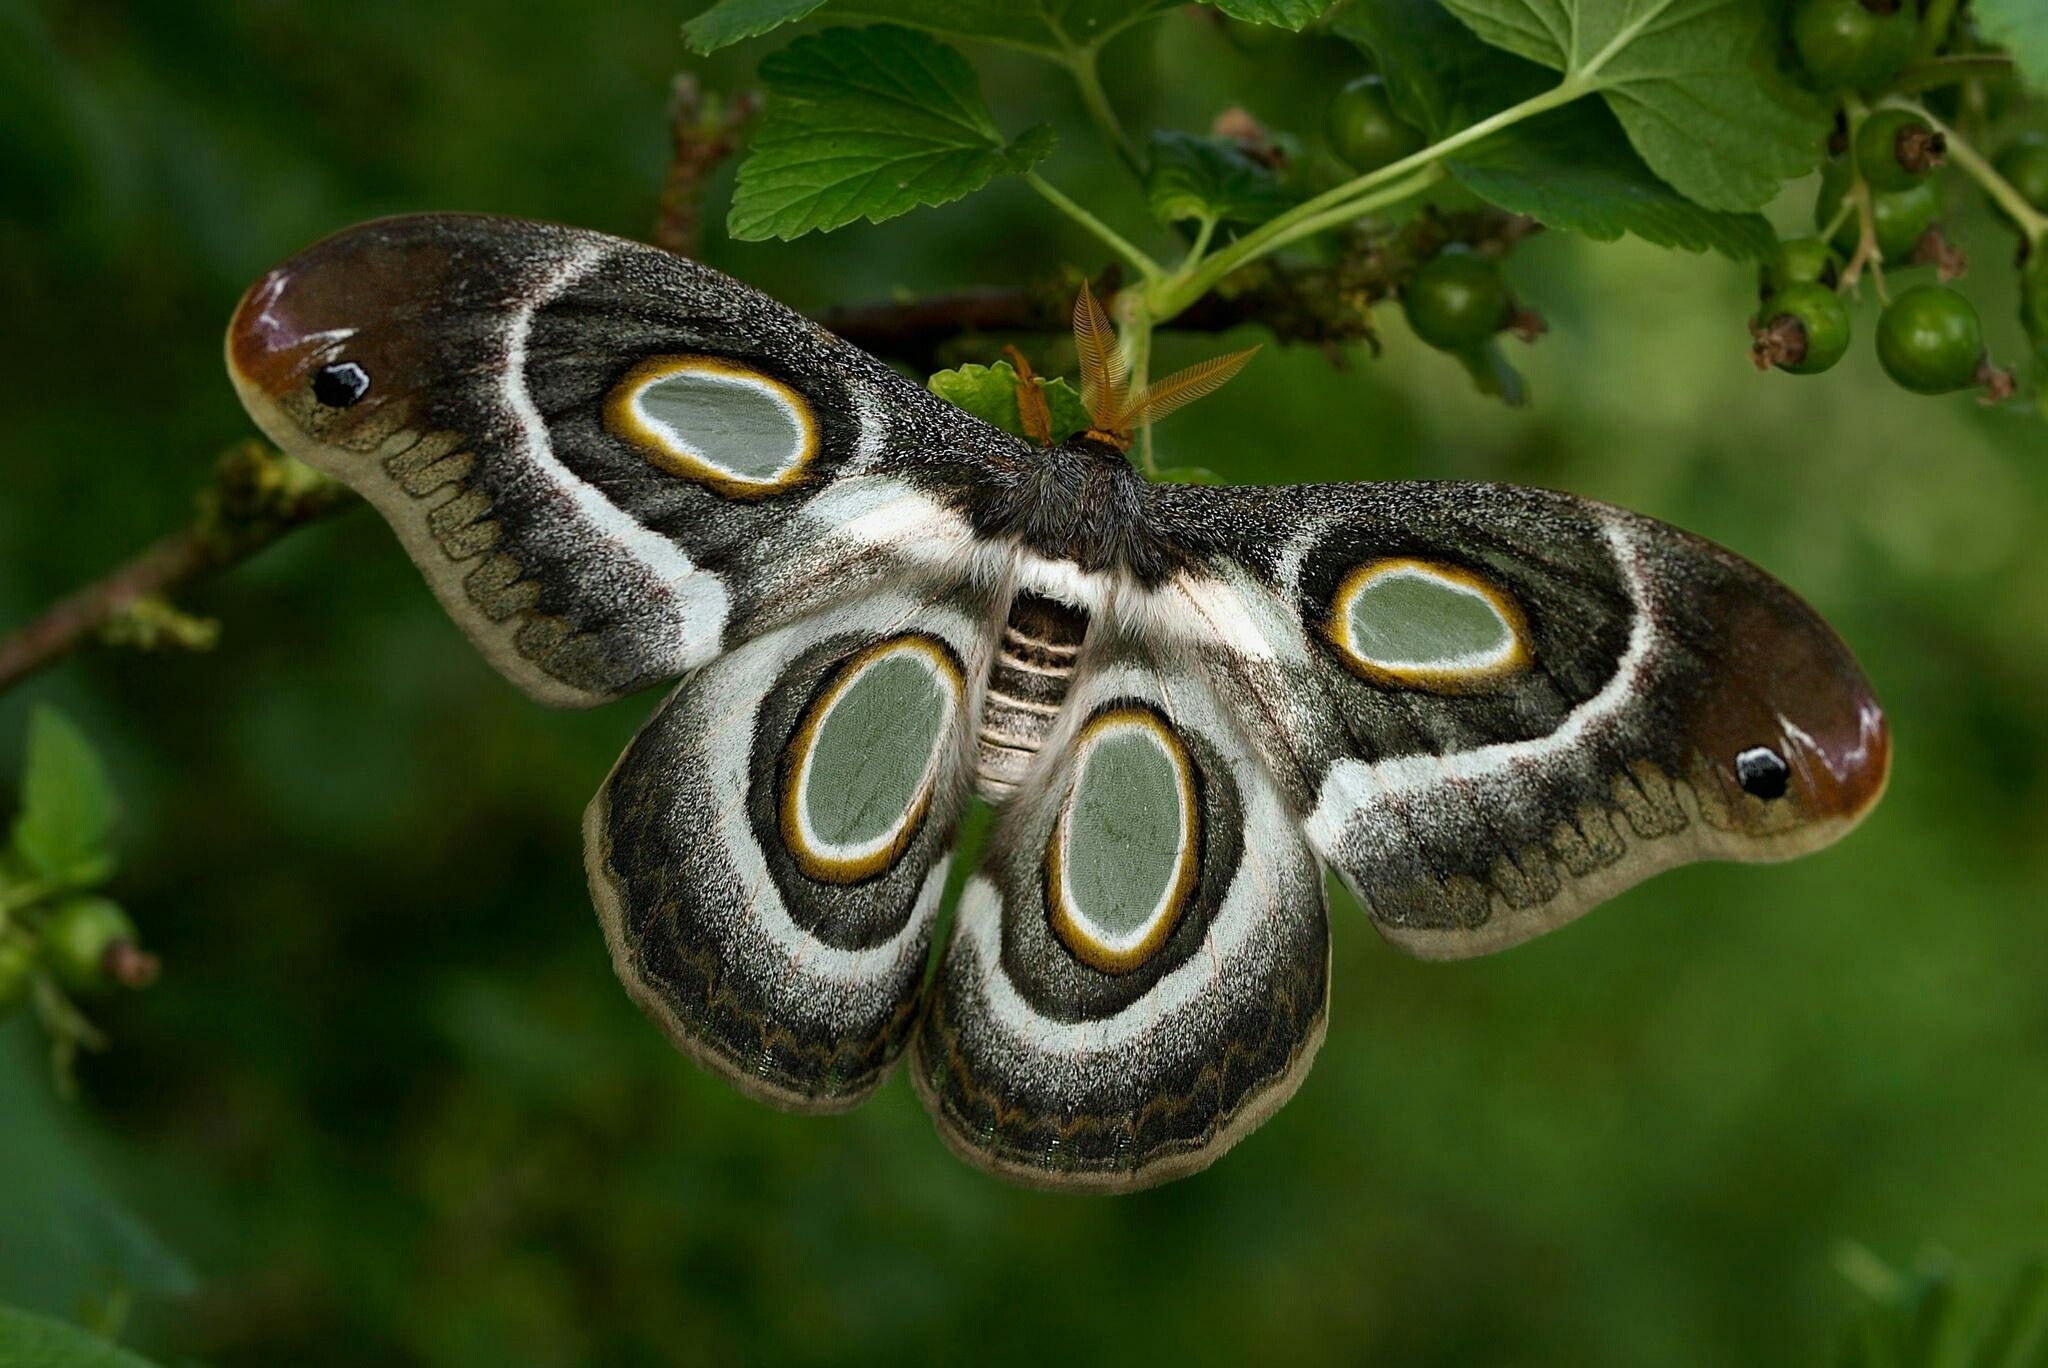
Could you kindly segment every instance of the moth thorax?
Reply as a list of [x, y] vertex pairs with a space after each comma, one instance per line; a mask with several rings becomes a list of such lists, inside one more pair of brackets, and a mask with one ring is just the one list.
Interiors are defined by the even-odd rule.
[[990, 803], [999, 803], [1015, 789], [1054, 723], [1066, 695], [1089, 621], [1087, 611], [1023, 590], [1012, 601], [998, 653], [988, 681], [978, 741], [977, 790]]

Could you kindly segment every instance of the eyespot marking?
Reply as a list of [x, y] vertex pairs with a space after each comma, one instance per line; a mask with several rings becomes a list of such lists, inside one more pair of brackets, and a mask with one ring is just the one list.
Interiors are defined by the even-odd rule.
[[1169, 938], [1194, 888], [1202, 833], [1194, 770], [1184, 744], [1167, 723], [1150, 709], [1124, 705], [1096, 715], [1077, 736], [1074, 777], [1051, 836], [1046, 860], [1046, 893], [1052, 928], [1068, 950], [1089, 967], [1115, 975], [1143, 965]]
[[323, 366], [313, 375], [312, 390], [315, 400], [325, 407], [339, 409], [351, 407], [367, 394], [371, 386], [371, 380], [366, 370], [358, 363], [351, 361], [338, 361]]
[[1788, 790], [1790, 775], [1789, 763], [1776, 751], [1766, 746], [1756, 746], [1740, 752], [1734, 762], [1738, 782], [1744, 791], [1767, 802], [1782, 797]]
[[804, 712], [785, 750], [779, 822], [783, 843], [805, 875], [825, 883], [848, 884], [885, 874], [909, 846], [928, 811], [965, 693], [962, 670], [949, 648], [933, 638], [911, 633], [879, 642], [850, 657]]
[[1526, 620], [1518, 604], [1494, 584], [1463, 568], [1411, 558], [1391, 558], [1368, 562], [1351, 570], [1341, 581], [1332, 601], [1324, 632], [1352, 672], [1375, 684], [1458, 693], [1488, 684], [1525, 668], [1531, 661]]
[[796, 390], [776, 379], [726, 359], [700, 356], [660, 356], [639, 363], [614, 387], [604, 406], [606, 429], [639, 447], [653, 465], [733, 499], [758, 498], [790, 488], [800, 480], [818, 451], [818, 426], [809, 404]]

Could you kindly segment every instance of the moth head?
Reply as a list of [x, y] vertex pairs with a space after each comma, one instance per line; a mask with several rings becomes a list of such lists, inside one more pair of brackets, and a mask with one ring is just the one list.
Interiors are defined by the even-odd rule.
[[1128, 361], [1109, 319], [1084, 280], [1073, 309], [1073, 329], [1081, 370], [1081, 395], [1093, 423], [1086, 437], [1126, 451], [1134, 432], [1144, 423], [1154, 422], [1221, 387], [1239, 371], [1259, 349], [1255, 347], [1203, 361], [1133, 390], [1130, 384]]
[[1722, 674], [1703, 682], [1692, 724], [1707, 794], [1718, 795], [1726, 826], [1749, 841], [1743, 853], [1760, 858], [1787, 857], [1823, 846], [1852, 828], [1876, 804], [1888, 781], [1891, 749], [1888, 722], [1861, 670], [1832, 628], [1775, 582], [1766, 593], [1707, 595], [1698, 620], [1720, 638], [1717, 656], [1729, 666]]
[[399, 300], [429, 297], [449, 264], [446, 250], [428, 241], [375, 251], [374, 234], [351, 232], [321, 242], [268, 273], [247, 290], [231, 319], [226, 338], [227, 367], [243, 402], [271, 438], [288, 449], [311, 443], [371, 450], [401, 425], [406, 374], [419, 374], [429, 361], [404, 329], [362, 329], [362, 321], [404, 314]]

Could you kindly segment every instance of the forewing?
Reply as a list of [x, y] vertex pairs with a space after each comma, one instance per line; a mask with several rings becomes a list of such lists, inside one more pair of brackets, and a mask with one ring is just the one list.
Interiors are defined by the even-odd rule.
[[1661, 523], [1565, 494], [1490, 484], [1391, 484], [1262, 489], [1178, 487], [1157, 491], [1157, 512], [1188, 564], [1154, 594], [1153, 618], [1186, 644], [1269, 763], [1317, 852], [1334, 866], [1393, 943], [1430, 958], [1483, 954], [1538, 935], [1657, 871], [1693, 859], [1777, 860], [1812, 850], [1846, 833], [1878, 799], [1888, 770], [1889, 738], [1875, 696], [1845, 645], [1793, 592], [1735, 555]]
[[328, 238], [272, 271], [245, 295], [227, 335], [228, 366], [248, 411], [278, 445], [361, 491], [387, 517], [451, 614], [504, 674], [546, 702], [592, 704], [677, 675], [739, 642], [899, 574], [904, 553], [935, 561], [966, 554], [969, 532], [946, 498], [1008, 456], [1016, 444], [754, 290], [688, 260], [600, 234], [510, 219], [435, 214], [374, 222]]
[[1201, 680], [1096, 626], [1048, 750], [1001, 813], [979, 869], [967, 884], [929, 1006], [915, 1038], [913, 1076], [948, 1145], [977, 1165], [1036, 1186], [1109, 1190], [1139, 1188], [1202, 1169], [1279, 1106], [1303, 1076], [1324, 1032], [1329, 948], [1320, 870], [1261, 761], [1246, 747]]
[[989, 665], [992, 608], [979, 590], [954, 585], [919, 594], [895, 588], [771, 632], [700, 668], [680, 685], [628, 748], [585, 816], [590, 884], [620, 977], [632, 995], [687, 1054], [750, 1094], [785, 1108], [827, 1112], [856, 1104], [881, 1081], [909, 1036], [958, 815], [968, 790], [977, 688]]

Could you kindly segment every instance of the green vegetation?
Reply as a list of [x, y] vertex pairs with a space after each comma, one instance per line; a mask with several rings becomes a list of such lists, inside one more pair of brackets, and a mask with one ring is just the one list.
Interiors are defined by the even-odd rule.
[[[92, 648], [0, 695], [0, 821], [0, 1304], [0, 1361], [121, 1364], [107, 1337], [162, 1364], [899, 1363], [907, 1360], [1485, 1363], [2040, 1364], [2048, 1117], [2048, 713], [2048, 470], [2035, 388], [2048, 344], [2039, 88], [2048, 72], [2036, 0], [1912, 3], [1906, 55], [1801, 74], [1788, 5], [1711, 0], [1632, 27], [1619, 0], [1229, 0], [1192, 14], [1177, 4], [964, 5], [932, 0], [728, 0], [691, 19], [669, 0], [305, 7], [0, 2], [0, 270], [7, 485], [0, 503], [0, 637], [189, 521], [177, 573], [85, 634]], [[993, 1183], [947, 1156], [901, 1078], [848, 1118], [792, 1118], [749, 1103], [679, 1058], [618, 989], [587, 903], [577, 818], [652, 700], [572, 714], [532, 707], [475, 658], [376, 518], [337, 516], [333, 489], [255, 446], [220, 368], [220, 329], [250, 279], [326, 231], [384, 212], [443, 207], [526, 214], [645, 237], [664, 203], [664, 108], [678, 69], [723, 95], [765, 86], [766, 108], [691, 184], [705, 260], [819, 316], [866, 302], [1014, 292], [1004, 327], [847, 329], [951, 398], [1019, 426], [1014, 343], [1040, 375], [1055, 429], [1079, 419], [1063, 315], [1081, 275], [1118, 271], [1125, 333], [1152, 372], [1266, 342], [1243, 376], [1133, 454], [1243, 482], [1471, 477], [1566, 487], [1678, 522], [1758, 560], [1822, 609], [1867, 665], [1897, 728], [1894, 788], [1863, 832], [1788, 867], [1701, 866], [1659, 877], [1558, 935], [1482, 962], [1425, 965], [1389, 951], [1336, 895], [1330, 1045], [1290, 1106], [1202, 1177], [1116, 1202], [1047, 1197]], [[1432, 263], [1475, 262], [1542, 317], [1441, 354], [1405, 319]], [[1852, 342], [1823, 377], [1758, 376], [1743, 333], [1836, 290]], [[1331, 102], [1367, 74], [1419, 147], [1382, 163], [1331, 141]], [[1886, 189], [1860, 134], [1879, 118], [1942, 135], [1946, 155], [1912, 186]], [[2018, 367], [2010, 399], [1920, 398], [1886, 374], [1950, 379]], [[1982, 339], [1915, 341], [1923, 287], [1969, 308]], [[867, 122], [862, 184], [833, 180], [813, 154]], [[162, 960], [147, 991], [106, 986], [117, 944]], [[882, 137], [906, 98], [921, 153], [886, 156]], [[855, 89], [862, 60], [917, 84]], [[229, 576], [191, 579], [277, 541]]]

